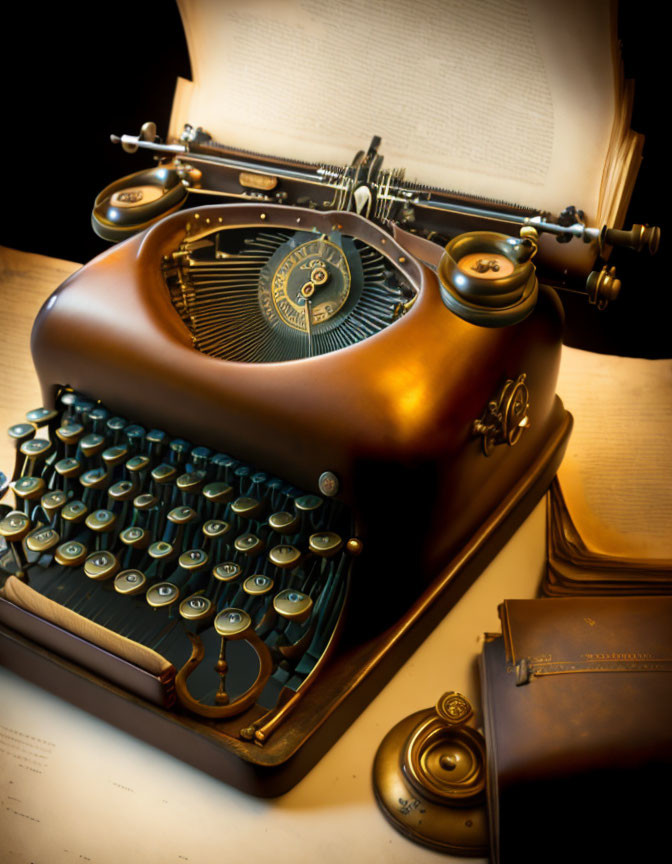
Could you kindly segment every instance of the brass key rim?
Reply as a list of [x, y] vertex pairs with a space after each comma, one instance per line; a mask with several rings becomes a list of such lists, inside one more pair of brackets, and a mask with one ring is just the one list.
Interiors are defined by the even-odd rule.
[[116, 558], [111, 552], [105, 551], [97, 551], [89, 554], [84, 563], [84, 572], [87, 577], [95, 581], [102, 581], [112, 577], [119, 569], [119, 563]]
[[66, 541], [57, 548], [55, 555], [55, 561], [62, 566], [66, 567], [77, 566], [81, 565], [85, 560], [88, 554], [88, 549], [81, 543], [77, 541]]
[[30, 527], [30, 519], [24, 514], [17, 511], [12, 511], [0, 523], [0, 536], [3, 536], [7, 542], [12, 542], [22, 539], [28, 531]]
[[146, 596], [146, 600], [149, 605], [155, 608], [161, 608], [172, 604], [177, 601], [180, 595], [180, 591], [178, 587], [172, 583], [168, 582], [161, 582], [155, 584], [148, 589]]
[[28, 500], [32, 500], [43, 495], [46, 488], [46, 482], [40, 477], [21, 477], [11, 484], [17, 497]]
[[128, 569], [120, 572], [115, 576], [114, 585], [115, 592], [125, 595], [133, 595], [141, 593], [146, 587], [147, 580], [146, 576], [142, 571], [135, 569]]
[[243, 591], [250, 596], [262, 596], [269, 593], [273, 589], [274, 583], [273, 579], [263, 574], [253, 574], [245, 579], [243, 583]]
[[199, 594], [195, 594], [186, 598], [180, 603], [179, 610], [180, 616], [189, 621], [201, 621], [209, 617], [214, 611], [213, 605], [211, 600], [203, 595]]
[[213, 568], [213, 575], [215, 579], [224, 582], [229, 582], [234, 580], [240, 576], [242, 572], [242, 568], [234, 562], [225, 562], [217, 565]]
[[51, 528], [40, 527], [35, 529], [27, 535], [24, 541], [27, 549], [33, 552], [42, 553], [58, 545], [60, 540], [59, 534], [55, 530]]
[[313, 602], [311, 597], [303, 592], [290, 588], [282, 591], [273, 599], [273, 606], [277, 614], [286, 619], [301, 622], [305, 621], [310, 616], [313, 606]]

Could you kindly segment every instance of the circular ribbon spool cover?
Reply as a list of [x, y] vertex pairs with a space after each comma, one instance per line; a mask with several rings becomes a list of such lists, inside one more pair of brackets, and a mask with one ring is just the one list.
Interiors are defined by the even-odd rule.
[[538, 292], [536, 273], [531, 259], [536, 251], [536, 244], [531, 237], [517, 238], [493, 232], [476, 232], [459, 235], [447, 244], [438, 267], [438, 273], [441, 295], [446, 306], [461, 318], [479, 326], [498, 327], [518, 323], [530, 314], [536, 303]]
[[96, 198], [91, 216], [92, 226], [97, 235], [110, 242], [118, 242], [131, 236], [181, 206], [187, 195], [187, 189], [175, 167], [162, 165], [126, 176], [105, 187]]
[[489, 847], [485, 795], [486, 774], [484, 738], [476, 729], [466, 725], [474, 714], [466, 698], [450, 691], [442, 696], [435, 708], [417, 712], [398, 723], [383, 739], [374, 759], [373, 782], [376, 799], [384, 815], [395, 828], [411, 840], [439, 851], [467, 857], [487, 856]]

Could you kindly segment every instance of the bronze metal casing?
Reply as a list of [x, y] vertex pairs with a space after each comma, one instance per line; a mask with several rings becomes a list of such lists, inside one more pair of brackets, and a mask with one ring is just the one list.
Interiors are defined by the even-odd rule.
[[[395, 228], [395, 238], [352, 213], [318, 213], [292, 208], [237, 205], [180, 212], [100, 256], [66, 281], [44, 305], [33, 330], [33, 355], [47, 405], [53, 403], [58, 386], [69, 385], [133, 420], [232, 454], [314, 493], [322, 472], [333, 471], [339, 482], [339, 496], [352, 507], [360, 540], [350, 544], [358, 550], [347, 629], [333, 658], [294, 710], [262, 746], [240, 738], [240, 730], [260, 718], [260, 705], [231, 720], [199, 719], [141, 698], [117, 658], [0, 598], [0, 661], [94, 714], [216, 776], [259, 796], [277, 795], [292, 787], [317, 761], [453, 605], [544, 493], [558, 467], [572, 422], [554, 393], [560, 352], [561, 309], [553, 292], [541, 289], [537, 308], [523, 323], [501, 328], [478, 327], [455, 316], [443, 304], [434, 272], [412, 256], [417, 248], [429, 262], [442, 248]], [[390, 257], [418, 290], [418, 300], [396, 323], [352, 347], [318, 357], [275, 364], [233, 363], [194, 351], [190, 334], [173, 306], [161, 273], [162, 256], [176, 250], [196, 212], [218, 226], [260, 225], [327, 232], [337, 225]], [[514, 445], [495, 444], [487, 457], [474, 424], [504, 389], [524, 375], [529, 394], [528, 422]], [[152, 679], [144, 683], [153, 694], [162, 683]], [[77, 662], [87, 651], [97, 656]]]
[[[339, 496], [352, 507], [369, 566], [365, 578], [369, 587], [379, 573], [386, 588], [433, 576], [504, 498], [566, 417], [555, 391], [561, 344], [561, 307], [553, 292], [542, 290], [534, 313], [517, 325], [495, 328], [475, 326], [453, 315], [442, 303], [435, 275], [381, 229], [353, 213], [319, 213], [278, 206], [234, 205], [180, 212], [98, 257], [67, 280], [44, 305], [35, 322], [32, 339], [33, 356], [46, 405], [53, 405], [57, 387], [67, 385], [138, 421], [233, 454], [280, 476], [309, 492], [318, 492], [318, 477], [329, 470], [339, 479]], [[202, 225], [277, 227], [326, 231], [339, 224], [343, 233], [358, 236], [392, 260], [420, 291], [413, 308], [391, 326], [351, 347], [322, 356], [279, 363], [249, 364], [214, 359], [193, 349], [191, 335], [173, 307], [161, 273], [161, 259], [177, 247], [197, 212]], [[514, 379], [526, 372], [530, 397], [529, 427], [516, 447], [499, 447], [486, 458], [471, 426], [507, 379]], [[412, 599], [413, 589], [395, 604], [395, 614]]]

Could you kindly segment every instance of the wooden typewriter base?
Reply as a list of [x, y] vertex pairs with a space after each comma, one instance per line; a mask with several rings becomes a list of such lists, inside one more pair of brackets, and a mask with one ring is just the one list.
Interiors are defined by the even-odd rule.
[[222, 734], [215, 723], [164, 710], [129, 693], [32, 642], [8, 627], [0, 626], [0, 662], [8, 668], [92, 714], [214, 776], [258, 797], [275, 797], [289, 790], [306, 774], [383, 687], [468, 588], [523, 521], [547, 489], [562, 459], [572, 424], [571, 416], [565, 412], [563, 421], [532, 467], [460, 552], [422, 594], [402, 618], [384, 632], [337, 655], [285, 723], [271, 737], [263, 747]]

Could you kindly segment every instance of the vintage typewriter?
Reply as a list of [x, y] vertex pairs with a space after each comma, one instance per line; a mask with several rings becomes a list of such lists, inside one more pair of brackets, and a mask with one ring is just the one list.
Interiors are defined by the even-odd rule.
[[[562, 310], [552, 285], [585, 282], [589, 300], [602, 306], [618, 293], [618, 282], [606, 262], [611, 245], [656, 249], [658, 229], [590, 227], [573, 206], [558, 215], [411, 184], [399, 170], [384, 170], [378, 137], [343, 167], [279, 159], [216, 144], [204, 130], [187, 127], [177, 144], [161, 144], [151, 123], [137, 136], [121, 136], [123, 147], [155, 150], [163, 162], [105, 188], [94, 204], [93, 226], [106, 239], [123, 241], [77, 272], [47, 301], [34, 324], [32, 349], [45, 403], [10, 428], [17, 457], [0, 519], [2, 661], [184, 760], [258, 795], [279, 794], [301, 777], [452, 605], [547, 489], [565, 449], [572, 421], [554, 392], [561, 346]], [[223, 202], [181, 210], [189, 193]]]

